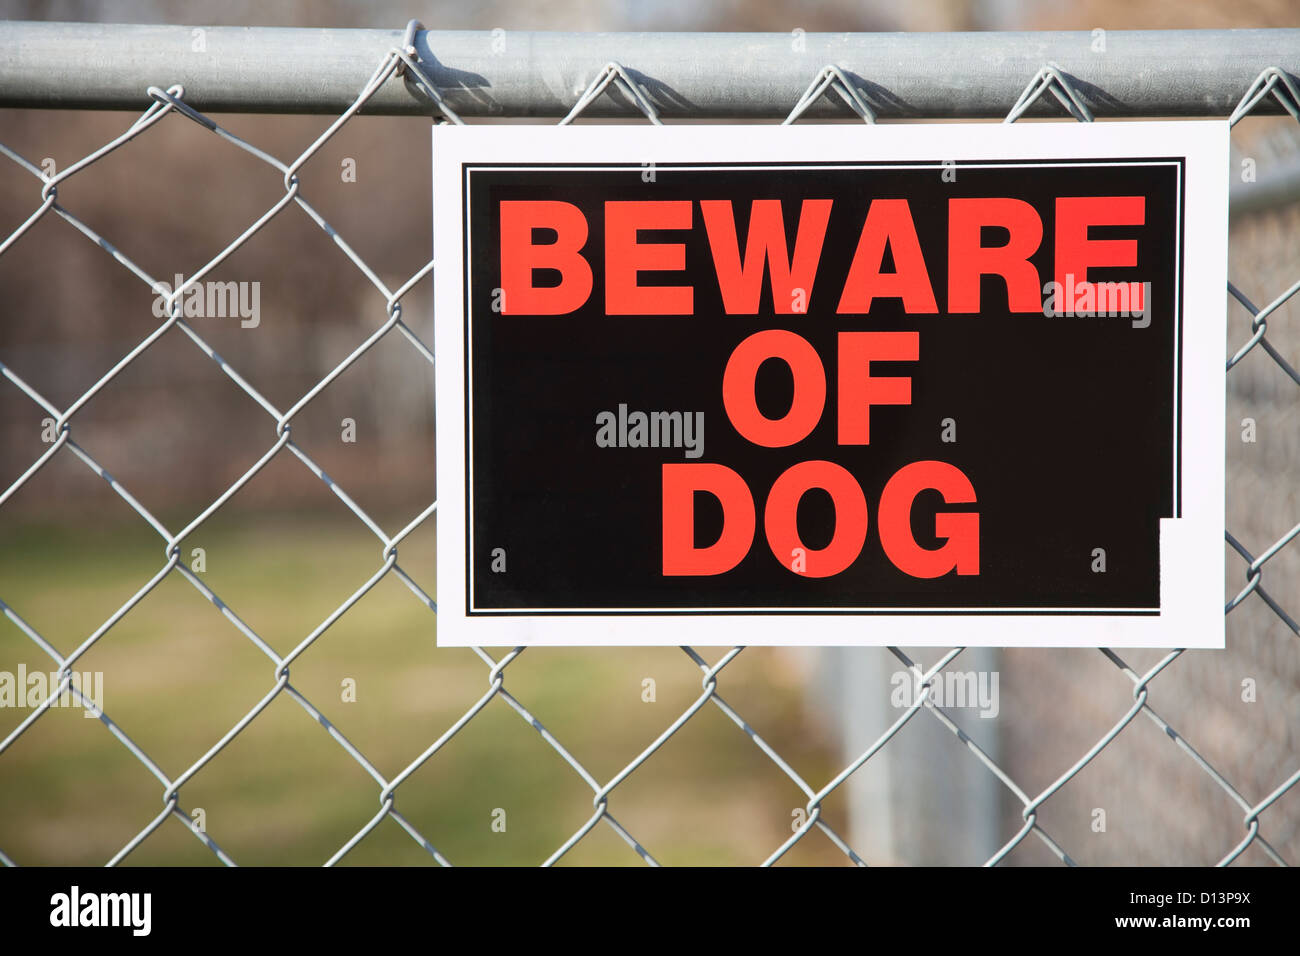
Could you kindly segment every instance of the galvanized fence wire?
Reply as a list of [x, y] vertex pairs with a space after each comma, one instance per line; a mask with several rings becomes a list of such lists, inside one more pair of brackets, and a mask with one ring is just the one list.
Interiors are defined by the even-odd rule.
[[[397, 333], [432, 367], [435, 355], [402, 319], [402, 298], [435, 271], [432, 259], [397, 287], [391, 289], [301, 193], [298, 171], [388, 82], [403, 82], [428, 101], [435, 122], [462, 124], [418, 60], [413, 40], [420, 24], [412, 21], [401, 40], [384, 57], [352, 103], [302, 154], [286, 164], [238, 137], [187, 104], [182, 86], [151, 86], [144, 92], [153, 103], [122, 134], [52, 176], [0, 142], [0, 152], [39, 181], [39, 203], [29, 217], [0, 244], [0, 256], [50, 212], [65, 220], [155, 292], [161, 284], [58, 200], [59, 186], [175, 114], [192, 121], [283, 174], [284, 195], [214, 257], [166, 295], [167, 318], [67, 407], [61, 409], [0, 361], [0, 373], [55, 423], [56, 439], [0, 496], [1, 507], [57, 455], [73, 455], [94, 471], [163, 541], [162, 567], [74, 650], [64, 655], [0, 595], [3, 615], [57, 665], [57, 680], [49, 696], [0, 743], [0, 757], [66, 693], [87, 709], [162, 786], [161, 810], [107, 862], [118, 865], [172, 817], [227, 866], [236, 863], [204, 828], [196, 826], [182, 806], [182, 789], [280, 696], [294, 700], [374, 781], [379, 793], [376, 813], [324, 863], [335, 865], [386, 819], [391, 819], [440, 865], [451, 863], [396, 807], [398, 788], [496, 699], [517, 713], [592, 791], [592, 813], [543, 863], [555, 864], [600, 823], [612, 828], [647, 865], [659, 863], [612, 814], [613, 792], [705, 707], [717, 707], [806, 796], [805, 819], [763, 862], [772, 865], [816, 829], [857, 866], [865, 862], [823, 818], [823, 803], [923, 710], [944, 727], [1021, 803], [1023, 824], [985, 864], [997, 865], [1031, 833], [1068, 866], [1075, 862], [1039, 821], [1039, 809], [1143, 713], [1241, 808], [1244, 835], [1217, 863], [1228, 866], [1254, 843], [1278, 865], [1286, 862], [1261, 834], [1263, 813], [1300, 782], [1299, 768], [1262, 798], [1247, 798], [1157, 713], [1151, 704], [1152, 684], [1184, 651], [1174, 649], [1141, 675], [1109, 648], [1099, 651], [1131, 682], [1133, 702], [1108, 731], [1042, 792], [1031, 796], [963, 730], [950, 711], [922, 692], [863, 753], [819, 787], [807, 781], [720, 694], [720, 674], [744, 649], [733, 647], [712, 663], [691, 647], [680, 648], [701, 675], [700, 693], [692, 703], [618, 773], [602, 784], [505, 685], [506, 670], [525, 652], [520, 646], [497, 658], [478, 647], [488, 683], [481, 697], [390, 780], [290, 681], [290, 666], [387, 575], [395, 576], [436, 616], [435, 599], [399, 565], [399, 545], [436, 512], [436, 500], [395, 533], [386, 532], [292, 438], [292, 422], [321, 392], [387, 335]], [[386, 320], [287, 410], [275, 406], [223, 359], [183, 318], [183, 296], [289, 205], [296, 205], [329, 237], [383, 298]], [[163, 525], [72, 436], [73, 421], [82, 408], [164, 335], [183, 334], [268, 414], [271, 444], [253, 466], [178, 532]], [[108, 714], [98, 711], [73, 680], [73, 666], [170, 574], [185, 579], [272, 663], [270, 687], [262, 698], [217, 741], [180, 774], [169, 776]], [[374, 574], [286, 654], [280, 655], [181, 559], [181, 544], [272, 461], [286, 451], [301, 461], [379, 540], [379, 565]], [[1225, 529], [1226, 541], [1243, 559], [1246, 585], [1225, 607], [1228, 614], [1254, 595], [1299, 637], [1300, 625], [1263, 587], [1264, 566], [1300, 535], [1298, 523], [1256, 557]], [[1267, 339], [1268, 319], [1300, 289], [1300, 280], [1261, 307], [1231, 283], [1227, 292], [1251, 314], [1251, 336], [1226, 363], [1228, 371], [1258, 347], [1299, 387], [1300, 375]], [[560, 124], [572, 123], [598, 98], [616, 91], [653, 123], [661, 124], [651, 99], [623, 65], [611, 61], [595, 78]], [[832, 63], [817, 73], [784, 122], [793, 123], [820, 97], [836, 94], [867, 124], [876, 120], [865, 95], [845, 71]], [[1048, 63], [1033, 77], [1005, 119], [1011, 123], [1049, 92], [1075, 120], [1092, 121], [1092, 115], [1060, 69]], [[1271, 95], [1300, 122], [1300, 97], [1294, 80], [1280, 69], [1267, 69], [1246, 90], [1230, 120], [1235, 124]], [[889, 649], [925, 690], [964, 649], [956, 646], [926, 669], [897, 647]], [[0, 864], [16, 863], [0, 849]]]

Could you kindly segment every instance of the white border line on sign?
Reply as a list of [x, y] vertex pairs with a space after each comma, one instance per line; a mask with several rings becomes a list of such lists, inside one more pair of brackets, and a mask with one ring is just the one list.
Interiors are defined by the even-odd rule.
[[[473, 395], [473, 324], [470, 320], [467, 367], [470, 375], [465, 392], [468, 406], [467, 498], [470, 531], [467, 536], [470, 615], [669, 614], [675, 617], [693, 614], [738, 614], [771, 613], [820, 615], [849, 614], [938, 614], [1035, 613], [1047, 616], [1070, 614], [1130, 614], [1159, 613], [1159, 606], [1090, 607], [992, 607], [986, 606], [909, 608], [858, 606], [807, 606], [787, 605], [768, 607], [734, 606], [666, 608], [620, 606], [613, 608], [564, 607], [558, 606], [536, 607], [480, 608], [473, 604], [477, 563], [474, 552], [473, 516], [477, 513], [474, 506]], [[1079, 168], [1101, 166], [1167, 166], [1175, 168], [1175, 223], [1181, 224], [1182, 162], [1175, 160], [1095, 162], [1024, 163], [962, 163], [960, 169], [1003, 169], [1031, 165], [1035, 168]], [[897, 169], [899, 164], [801, 164], [797, 165], [752, 163], [745, 165], [671, 165], [669, 171], [749, 171], [772, 170], [805, 171], [812, 169], [857, 170]], [[1178, 456], [1179, 440], [1178, 352], [1180, 329], [1179, 298], [1180, 280], [1174, 288], [1173, 398], [1172, 483], [1172, 516], [1178, 516], [1179, 482]], [[466, 164], [463, 168], [465, 183], [465, 209], [470, 207], [471, 179], [475, 172], [605, 172], [635, 170], [629, 165], [566, 165], [478, 166]], [[473, 288], [467, 277], [468, 262], [462, 276], [468, 289], [465, 299], [470, 316], [474, 315]], [[1174, 242], [1176, 270], [1181, 281], [1181, 237], [1176, 224]], [[945, 169], [942, 163], [911, 163], [906, 169]], [[473, 235], [465, 239], [473, 261]]]

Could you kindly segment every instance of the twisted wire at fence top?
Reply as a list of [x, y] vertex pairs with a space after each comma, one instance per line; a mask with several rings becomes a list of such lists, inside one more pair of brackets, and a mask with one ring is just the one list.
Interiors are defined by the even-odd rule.
[[[296, 703], [379, 785], [378, 811], [326, 863], [335, 864], [389, 817], [440, 864], [450, 862], [395, 806], [398, 788], [495, 699], [501, 699], [531, 727], [593, 791], [591, 816], [544, 863], [555, 863], [603, 821], [649, 865], [658, 862], [610, 813], [610, 794], [707, 704], [719, 708], [806, 797], [806, 818], [764, 862], [772, 864], [817, 828], [856, 865], [866, 864], [823, 818], [822, 803], [924, 708], [1021, 802], [1023, 824], [986, 863], [994, 866], [1032, 833], [1063, 863], [1075, 862], [1038, 822], [1039, 809], [1143, 712], [1242, 809], [1245, 835], [1219, 862], [1226, 866], [1254, 842], [1277, 864], [1286, 861], [1260, 834], [1260, 815], [1300, 781], [1299, 769], [1258, 802], [1250, 802], [1149, 705], [1150, 685], [1184, 651], [1172, 650], [1145, 674], [1138, 674], [1110, 649], [1100, 650], [1133, 683], [1133, 704], [1101, 739], [1037, 796], [1031, 797], [926, 693], [920, 693], [879, 738], [819, 790], [807, 782], [719, 693], [719, 675], [744, 649], [732, 648], [711, 664], [689, 646], [681, 649], [702, 674], [700, 695], [657, 737], [603, 785], [505, 686], [505, 671], [525, 650], [517, 647], [496, 660], [480, 648], [473, 649], [487, 668], [487, 689], [448, 729], [389, 780], [290, 681], [290, 665], [382, 579], [393, 574], [436, 615], [436, 602], [398, 563], [398, 546], [437, 510], [435, 500], [394, 535], [386, 533], [292, 438], [292, 420], [344, 371], [394, 330], [432, 366], [434, 354], [402, 319], [402, 298], [435, 269], [432, 260], [391, 290], [301, 194], [297, 172], [387, 82], [399, 76], [430, 103], [440, 122], [462, 123], [423, 70], [413, 44], [417, 23], [411, 22], [400, 42], [387, 53], [351, 105], [288, 166], [223, 128], [185, 103], [181, 86], [146, 90], [153, 103], [125, 132], [61, 172], [50, 176], [0, 142], [0, 151], [40, 181], [40, 206], [0, 244], [0, 256], [52, 210], [155, 291], [161, 285], [115, 246], [58, 202], [58, 186], [176, 112], [282, 173], [285, 194], [225, 248], [166, 295], [167, 319], [62, 411], [0, 361], [0, 373], [54, 420], [55, 441], [0, 496], [0, 507], [64, 449], [82, 461], [158, 533], [164, 544], [162, 568], [69, 654], [62, 654], [1, 598], [0, 611], [57, 665], [57, 679], [49, 695], [0, 744], [0, 756], [62, 696], [71, 693], [163, 785], [162, 809], [107, 862], [120, 863], [170, 817], [175, 817], [225, 865], [235, 864], [206, 829], [195, 825], [180, 804], [182, 788], [283, 693]], [[278, 409], [232, 367], [182, 318], [182, 296], [292, 203], [320, 227], [383, 297], [386, 320], [287, 410]], [[272, 419], [274, 439], [259, 460], [179, 532], [172, 533], [72, 438], [72, 420], [83, 406], [172, 328], [184, 334]], [[174, 572], [186, 580], [273, 663], [271, 688], [233, 727], [177, 777], [170, 777], [106, 713], [98, 712], [71, 677], [74, 664], [163, 580]], [[278, 654], [182, 561], [180, 544], [285, 449], [312, 471], [379, 540], [381, 564], [374, 574], [285, 655]], [[1256, 557], [1225, 530], [1226, 541], [1245, 561], [1246, 586], [1225, 607], [1228, 614], [1254, 593], [1298, 636], [1300, 627], [1262, 586], [1264, 566], [1300, 534], [1299, 523]], [[661, 123], [651, 99], [622, 65], [610, 62], [597, 74], [561, 124], [571, 123], [598, 97], [617, 91], [655, 125]], [[829, 64], [815, 77], [784, 123], [794, 123], [817, 99], [834, 91], [865, 123], [876, 122], [868, 96], [842, 68]], [[1299, 281], [1260, 309], [1231, 283], [1228, 292], [1252, 314], [1251, 337], [1227, 362], [1228, 371], [1258, 346], [1298, 385], [1300, 376], [1267, 339], [1268, 318], [1300, 289]], [[1061, 71], [1049, 63], [1031, 81], [1005, 120], [1011, 123], [1049, 91], [1076, 120], [1091, 121], [1092, 114]], [[1235, 123], [1271, 94], [1299, 121], [1300, 96], [1291, 77], [1271, 68], [1254, 81], [1230, 119]], [[896, 648], [889, 649], [925, 689], [964, 648], [948, 650], [927, 670]], [[0, 847], [0, 863], [14, 864]]]

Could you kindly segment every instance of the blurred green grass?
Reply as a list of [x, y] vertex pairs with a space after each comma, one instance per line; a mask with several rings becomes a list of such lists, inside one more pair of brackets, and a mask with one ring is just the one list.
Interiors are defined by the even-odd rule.
[[[188, 582], [173, 572], [94, 645], [76, 665], [77, 671], [103, 671], [106, 713], [174, 780], [274, 687], [274, 664]], [[290, 682], [389, 780], [422, 753], [488, 690], [488, 666], [469, 649], [435, 649], [435, 616], [394, 575], [388, 575], [293, 663]], [[379, 786], [304, 709], [283, 692], [181, 790], [182, 809], [203, 812], [207, 832], [240, 864], [319, 865], [377, 813]], [[451, 863], [540, 864], [592, 815], [592, 791], [524, 719], [497, 697], [401, 785], [395, 806]], [[752, 864], [764, 860], [791, 832], [792, 810], [805, 802], [802, 794], [719, 709], [709, 704], [612, 793], [609, 810], [661, 863]], [[161, 810], [163, 786], [99, 723], [67, 707], [48, 711], [0, 756], [0, 849], [18, 864], [98, 865], [107, 861]], [[204, 548], [204, 582], [277, 652], [285, 655], [382, 566], [380, 544], [355, 518], [319, 513], [263, 515], [220, 512], [181, 545], [187, 561]], [[530, 649], [507, 668], [505, 687], [602, 783], [618, 773], [699, 696], [701, 673], [679, 648]], [[95, 521], [82, 527], [43, 525], [1, 529], [0, 598], [66, 655], [165, 565], [161, 540], [144, 525]], [[801, 677], [788, 654], [777, 649], [748, 649], [721, 674], [720, 693], [808, 779], [823, 782], [833, 773], [832, 760], [807, 722]], [[217, 859], [177, 820], [168, 820], [126, 859], [129, 864], [215, 864]], [[344, 859], [347, 864], [429, 864], [433, 861], [392, 818], [385, 820]], [[635, 851], [602, 822], [563, 859], [574, 864], [639, 864]], [[53, 671], [52, 662], [10, 621], [0, 618], [0, 670]], [[427, 592], [434, 593], [434, 523], [430, 520], [403, 543], [399, 563]], [[812, 833], [783, 862], [840, 863], [845, 860], [820, 833]], [[0, 708], [0, 738], [28, 716], [26, 708]], [[644, 679], [655, 679], [656, 701], [641, 699]], [[356, 701], [342, 700], [348, 679], [355, 681]]]

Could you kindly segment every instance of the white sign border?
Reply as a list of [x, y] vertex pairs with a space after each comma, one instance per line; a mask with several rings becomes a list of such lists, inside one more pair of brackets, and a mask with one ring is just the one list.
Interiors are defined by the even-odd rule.
[[[1066, 123], [890, 125], [612, 127], [434, 126], [435, 329], [438, 486], [438, 645], [443, 646], [590, 645], [631, 646], [691, 644], [701, 646], [759, 645], [1224, 647], [1224, 478], [1228, 127], [1225, 120], [1091, 124]], [[648, 613], [592, 610], [525, 615], [466, 614], [465, 374], [463, 165], [505, 166], [651, 164], [754, 165], [756, 157], [772, 157], [772, 164], [933, 162], [940, 156], [968, 166], [982, 162], [1185, 158], [1181, 368], [1175, 370], [1175, 395], [1181, 377], [1181, 520], [1161, 520], [1161, 613], [1125, 611], [1111, 617], [1096, 607], [1074, 616], [1068, 609], [765, 609]]]

